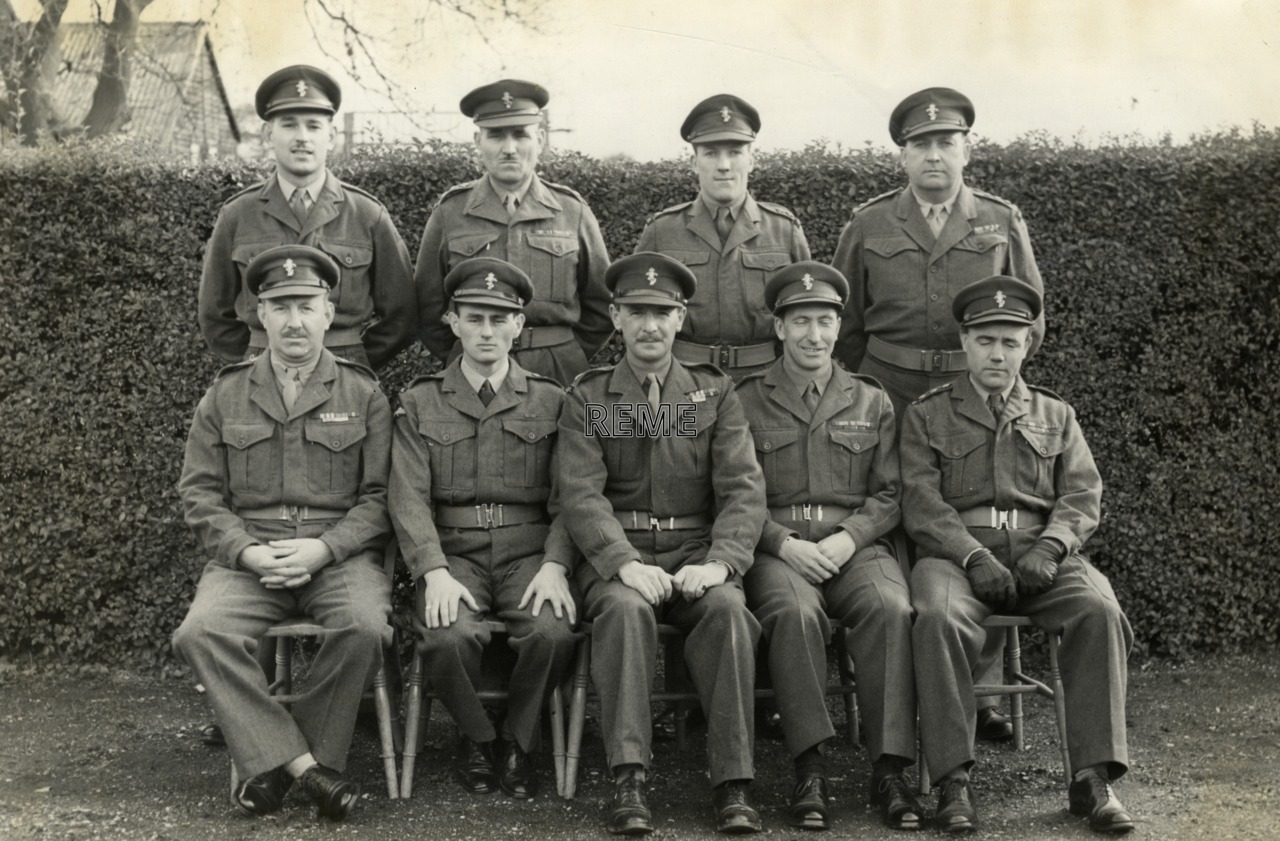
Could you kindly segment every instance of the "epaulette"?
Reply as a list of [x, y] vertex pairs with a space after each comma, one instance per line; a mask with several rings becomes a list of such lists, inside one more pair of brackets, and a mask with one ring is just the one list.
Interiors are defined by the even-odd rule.
[[339, 183], [343, 189], [356, 193], [369, 199], [380, 206], [384, 206], [381, 200], [371, 194], [362, 188], [340, 180]]
[[477, 179], [472, 181], [459, 183], [452, 186], [445, 190], [438, 198], [436, 202], [436, 206], [440, 205], [447, 199], [457, 194], [469, 191], [481, 180]]
[[366, 375], [376, 383], [378, 382], [378, 377], [371, 368], [362, 363], [353, 361], [336, 355], [333, 357], [337, 363], [359, 371]]
[[948, 382], [935, 387], [912, 401], [912, 404], [920, 403], [934, 396], [951, 390], [954, 382]]
[[601, 367], [599, 368], [590, 368], [578, 374], [568, 388], [566, 392], [571, 393], [582, 383], [591, 378], [614, 371], [614, 367]]
[[886, 390], [882, 383], [876, 378], [870, 375], [853, 372], [848, 372], [851, 378], [861, 380], [881, 390]]
[[244, 368], [251, 365], [255, 361], [256, 357], [223, 366], [215, 375], [216, 380], [230, 373]]
[[242, 189], [227, 198], [222, 204], [226, 205], [242, 197], [261, 190], [266, 183], [266, 178]]
[[763, 378], [766, 373], [771, 369], [765, 368], [746, 375], [735, 385], [735, 390], [741, 389], [747, 382]]
[[709, 362], [682, 362], [680, 363], [687, 369], [692, 371], [697, 370], [701, 370], [713, 373], [718, 376], [728, 378], [728, 376], [723, 370], [713, 363]]
[[757, 200], [757, 205], [769, 211], [787, 218], [800, 225], [798, 217], [788, 208], [779, 204], [765, 201]]
[[983, 198], [1011, 209], [1016, 210], [1016, 205], [1012, 202], [1003, 198], [971, 187], [970, 190], [975, 196]]
[[858, 205], [851, 211], [851, 216], [872, 205], [890, 198], [895, 197], [901, 192], [901, 187], [878, 195]]
[[1061, 402], [1065, 403], [1068, 402], [1055, 392], [1045, 387], [1035, 385], [1027, 384], [1028, 389], [1045, 394]]
[[679, 212], [683, 212], [693, 204], [692, 200], [667, 207], [652, 214], [647, 219], [646, 224], [661, 216], [668, 215]]
[[551, 377], [523, 369], [527, 379], [539, 382], [544, 382], [554, 386], [563, 391], [564, 387], [555, 379]]
[[405, 386], [404, 390], [406, 391], [421, 383], [430, 381], [443, 380], [444, 374], [444, 369], [440, 369], [442, 370], [432, 373], [418, 376], [413, 379]]
[[575, 190], [569, 186], [544, 180], [540, 180], [542, 184], [550, 189], [570, 196], [582, 203], [586, 204], [585, 198]]

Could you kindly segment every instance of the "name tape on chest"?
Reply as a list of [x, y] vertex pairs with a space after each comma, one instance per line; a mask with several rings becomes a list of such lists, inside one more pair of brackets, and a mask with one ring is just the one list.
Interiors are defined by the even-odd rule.
[[978, 234], [997, 233], [1001, 231], [1001, 225], [997, 223], [995, 224], [991, 224], [979, 226], [973, 229], [973, 233]]
[[875, 424], [869, 421], [853, 420], [832, 420], [829, 424], [833, 427], [843, 429], [875, 429]]
[[706, 402], [709, 398], [717, 396], [721, 390], [717, 388], [712, 387], [699, 389], [685, 394], [691, 402]]
[[319, 419], [321, 423], [343, 423], [352, 421], [359, 418], [359, 414], [354, 412], [327, 412], [319, 414]]

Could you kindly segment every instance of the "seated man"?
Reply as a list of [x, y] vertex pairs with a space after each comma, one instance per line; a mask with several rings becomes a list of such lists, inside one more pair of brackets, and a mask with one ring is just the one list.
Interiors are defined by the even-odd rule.
[[[414, 380], [402, 395], [396, 415], [390, 487], [390, 513], [411, 577], [418, 583], [414, 620], [426, 673], [461, 731], [464, 742], [456, 777], [472, 793], [502, 792], [518, 800], [536, 796], [539, 781], [526, 759], [539, 737], [540, 712], [547, 695], [568, 673], [575, 644], [576, 605], [567, 579], [574, 555], [571, 540], [558, 520], [551, 523], [546, 506], [551, 495], [557, 422], [565, 393], [555, 381], [526, 371], [508, 355], [524, 324], [523, 310], [534, 294], [529, 276], [513, 265], [490, 257], [461, 261], [443, 280], [448, 322], [463, 351], [441, 372]], [[509, 703], [501, 734], [506, 750], [477, 693], [483, 651], [491, 637], [484, 624], [491, 614], [506, 623], [509, 645], [518, 655], [509, 682]]]
[[1019, 375], [1041, 307], [1041, 295], [1030, 283], [1000, 275], [967, 285], [953, 301], [969, 372], [921, 396], [905, 410], [901, 448], [904, 522], [921, 555], [912, 573], [911, 592], [917, 614], [913, 638], [925, 760], [941, 788], [935, 819], [945, 832], [973, 830], [977, 819], [969, 794], [969, 770], [973, 764], [974, 706], [972, 668], [985, 636], [980, 623], [995, 611], [1028, 616], [1048, 633], [1061, 634], [1060, 659], [1065, 696], [1069, 758], [1074, 772], [1068, 791], [1070, 812], [1088, 816], [1092, 830], [1125, 833], [1134, 824], [1109, 785], [1127, 770], [1125, 697], [1132, 632], [1108, 581], [1079, 551], [1100, 521], [1101, 479], [1072, 408], [1049, 390], [1027, 385]]
[[[188, 614], [174, 635], [174, 647], [205, 685], [237, 768], [246, 777], [234, 796], [240, 808], [259, 816], [278, 810], [295, 778], [326, 818], [342, 821], [359, 798], [360, 786], [341, 778], [361, 696], [381, 666], [384, 636], [389, 636], [390, 584], [382, 569], [383, 548], [390, 531], [386, 505], [391, 429], [389, 406], [370, 370], [336, 357], [321, 345], [335, 311], [328, 295], [338, 282], [340, 269], [325, 253], [307, 246], [285, 245], [264, 251], [246, 268], [246, 281], [267, 335], [268, 353], [223, 369], [198, 406], [189, 435], [179, 489], [187, 522], [210, 555]], [[329, 630], [312, 666], [308, 687], [290, 711], [273, 700], [254, 653], [264, 632], [276, 622], [303, 613]]]
[[831, 362], [849, 286], [842, 274], [827, 265], [806, 261], [786, 266], [767, 283], [764, 292], [784, 354], [766, 371], [748, 375], [737, 387], [764, 472], [769, 513], [753, 565], [744, 578], [748, 604], [761, 624], [782, 727], [797, 779], [788, 807], [788, 823], [803, 829], [828, 829], [828, 785], [822, 745], [835, 734], [826, 705], [826, 644], [831, 634], [828, 616], [837, 617], [850, 632], [858, 698], [866, 724], [867, 749], [874, 762], [869, 796], [889, 828], [918, 829], [922, 811], [901, 773], [914, 759], [915, 682], [911, 645], [912, 611], [906, 582], [898, 562], [879, 542], [899, 523], [899, 470], [893, 408], [887, 393], [871, 377], [851, 375]]
[[708, 363], [681, 364], [670, 352], [697, 280], [682, 263], [659, 254], [643, 252], [614, 262], [604, 278], [612, 294], [611, 319], [626, 343], [625, 357], [611, 368], [591, 370], [577, 377], [560, 418], [559, 488], [565, 523], [586, 560], [577, 568], [585, 615], [593, 622], [591, 679], [600, 695], [603, 737], [616, 785], [608, 830], [616, 834], [644, 834], [654, 829], [645, 794], [646, 771], [651, 759], [650, 692], [655, 674], [658, 622], [670, 623], [686, 630], [685, 656], [708, 723], [708, 749], [718, 830], [727, 833], [760, 832], [760, 819], [746, 796], [753, 769], [755, 651], [761, 627], [746, 607], [740, 579], [749, 568], [765, 514], [762, 473], [753, 456], [748, 426], [729, 378]]

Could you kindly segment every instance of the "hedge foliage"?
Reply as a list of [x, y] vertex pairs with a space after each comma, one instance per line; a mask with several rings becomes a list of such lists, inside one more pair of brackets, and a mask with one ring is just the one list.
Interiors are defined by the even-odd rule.
[[[1006, 146], [978, 144], [967, 182], [1019, 203], [1028, 221], [1047, 290], [1049, 330], [1044, 349], [1027, 368], [1028, 379], [1052, 387], [1076, 406], [1106, 481], [1103, 522], [1089, 549], [1095, 561], [1111, 578], [1146, 653], [1176, 655], [1276, 641], [1280, 634], [1280, 583], [1271, 555], [1280, 544], [1280, 369], [1280, 191], [1280, 131], [1258, 129], [1209, 135], [1180, 146], [1121, 142], [1089, 149], [1034, 135]], [[192, 409], [217, 367], [198, 335], [194, 306], [202, 252], [221, 201], [262, 176], [264, 170], [241, 162], [194, 168], [149, 159], [119, 145], [9, 153], [0, 163], [0, 387], [9, 430], [0, 446], [4, 515], [0, 522], [0, 657], [126, 664], [167, 662], [169, 635], [185, 613], [203, 558], [182, 524], [175, 486]], [[756, 196], [790, 207], [803, 220], [816, 259], [829, 260], [843, 222], [856, 204], [903, 183], [893, 154], [816, 144], [802, 151], [761, 156], [751, 183]], [[576, 187], [594, 207], [613, 255], [631, 252], [648, 213], [693, 196], [696, 182], [685, 160], [642, 164], [558, 153], [542, 163], [545, 177]], [[414, 149], [382, 149], [343, 161], [337, 172], [385, 201], [413, 253], [434, 199], [449, 185], [475, 177], [476, 165], [469, 148], [434, 144]], [[391, 393], [435, 361], [415, 346], [383, 374]]]

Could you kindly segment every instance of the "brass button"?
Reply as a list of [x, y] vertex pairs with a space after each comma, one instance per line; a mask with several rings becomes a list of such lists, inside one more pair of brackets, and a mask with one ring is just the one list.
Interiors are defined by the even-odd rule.
[[340, 446], [340, 441], [337, 439], [333, 439], [331, 443], [332, 447], [336, 449]]
[[763, 445], [763, 449], [767, 451], [771, 449], [773, 447], [772, 446], [771, 442], [765, 442]]
[[937, 301], [939, 296], [938, 297], [937, 293], [934, 293], [930, 295], [930, 299], [933, 301]]
[[553, 245], [555, 253], [560, 254], [562, 251], [562, 245], [558, 242]]
[[536, 435], [534, 432], [528, 432], [528, 437], [531, 441], [535, 439]]
[[450, 440], [450, 434], [448, 433], [443, 433], [441, 436], [441, 440], [446, 441]]
[[858, 441], [853, 444], [853, 450], [856, 452], [861, 450], [861, 445]]
[[246, 440], [244, 436], [242, 436], [238, 439], [238, 443], [242, 446], [245, 445]]
[[1047, 454], [1047, 447], [1043, 446], [1040, 449], [1042, 454]]
[[353, 262], [353, 258], [349, 255], [348, 254], [345, 258], [345, 262], [349, 265]]

